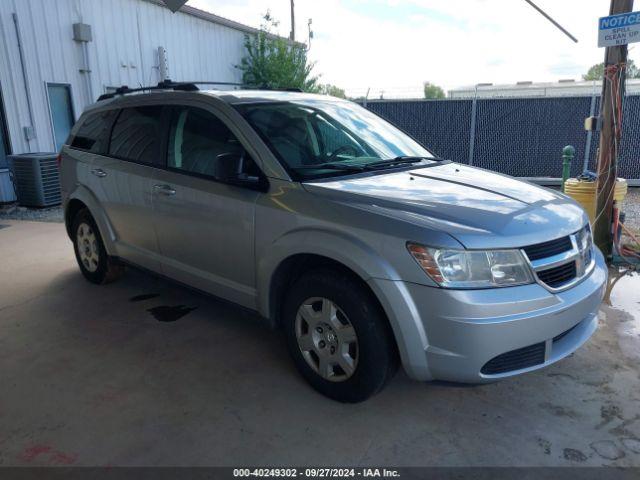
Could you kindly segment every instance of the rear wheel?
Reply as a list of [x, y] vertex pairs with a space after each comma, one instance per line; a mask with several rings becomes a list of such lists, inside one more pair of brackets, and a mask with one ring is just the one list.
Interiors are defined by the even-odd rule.
[[102, 284], [111, 282], [119, 278], [123, 271], [123, 267], [117, 264], [115, 260], [107, 255], [100, 233], [94, 220], [88, 210], [84, 209], [77, 213], [73, 221], [72, 232], [72, 236], [75, 254], [78, 264], [82, 273], [87, 280], [96, 284]]
[[319, 270], [305, 274], [293, 285], [285, 301], [283, 319], [289, 350], [299, 370], [309, 383], [322, 394], [339, 401], [353, 403], [365, 400], [382, 389], [397, 369], [397, 364], [394, 340], [384, 314], [371, 294], [360, 281], [346, 274], [329, 270]]

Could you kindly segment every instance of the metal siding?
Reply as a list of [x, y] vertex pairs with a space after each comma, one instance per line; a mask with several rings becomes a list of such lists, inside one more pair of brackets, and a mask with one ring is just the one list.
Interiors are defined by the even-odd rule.
[[6, 121], [13, 152], [26, 152], [26, 143], [21, 131], [21, 125], [26, 124], [28, 117], [26, 101], [20, 69], [11, 67], [17, 64], [17, 46], [15, 40], [15, 34], [10, 13], [6, 12], [6, 4], [0, 2], [0, 40], [2, 44], [0, 50], [0, 88], [2, 88], [5, 105]]
[[[52, 151], [54, 144], [46, 92], [46, 82], [70, 84], [75, 116], [79, 117], [86, 106], [94, 101], [89, 96], [84, 75], [79, 71], [83, 66], [83, 54], [81, 44], [73, 40], [72, 23], [81, 22], [92, 25], [93, 41], [88, 44], [93, 97], [103, 94], [106, 86], [116, 87], [122, 85], [137, 86], [157, 83], [159, 79], [157, 64], [157, 47], [162, 46], [167, 50], [170, 76], [174, 80], [199, 80], [240, 81], [242, 75], [234, 67], [244, 55], [244, 32], [233, 28], [180, 12], [173, 14], [166, 8], [144, 0], [3, 0], [0, 4], [0, 85], [4, 94], [7, 125], [13, 153]], [[33, 109], [36, 138], [29, 143], [24, 138], [23, 127], [30, 124], [25, 87], [22, 75], [18, 48], [12, 15], [15, 11], [19, 20]]]

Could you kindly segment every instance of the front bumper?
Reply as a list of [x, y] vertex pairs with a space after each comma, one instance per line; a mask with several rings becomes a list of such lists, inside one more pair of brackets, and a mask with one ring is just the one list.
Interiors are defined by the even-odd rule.
[[[607, 268], [602, 254], [596, 248], [595, 269], [577, 285], [559, 293], [552, 293], [538, 284], [486, 290], [454, 290], [429, 287], [412, 283], [372, 279], [369, 284], [378, 295], [392, 324], [405, 369], [411, 377], [421, 380], [435, 379], [471, 383], [483, 383], [541, 368], [559, 360], [578, 349], [596, 330], [598, 309], [604, 294], [607, 278]], [[534, 364], [523, 367], [506, 353], [538, 346]], [[488, 362], [499, 356], [506, 359], [501, 368], [486, 368]]]

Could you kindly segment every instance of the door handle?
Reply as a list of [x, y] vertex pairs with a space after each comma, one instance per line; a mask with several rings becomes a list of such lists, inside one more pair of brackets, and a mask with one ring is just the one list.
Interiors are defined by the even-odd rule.
[[162, 194], [168, 196], [172, 196], [176, 194], [176, 190], [174, 189], [169, 185], [164, 184], [160, 184], [158, 185], [154, 185], [154, 189], [157, 193]]
[[107, 176], [107, 172], [100, 168], [96, 168], [96, 169], [91, 170], [91, 173], [96, 176], [100, 178], [103, 178]]

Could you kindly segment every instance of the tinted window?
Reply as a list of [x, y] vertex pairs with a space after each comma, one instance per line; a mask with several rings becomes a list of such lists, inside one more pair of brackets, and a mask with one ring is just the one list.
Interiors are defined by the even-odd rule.
[[168, 149], [167, 162], [168, 167], [208, 176], [216, 177], [218, 161], [225, 161], [219, 157], [225, 154], [243, 154], [246, 158], [245, 172], [255, 174], [255, 165], [248, 157], [239, 141], [226, 125], [214, 115], [204, 110], [190, 107], [174, 108], [172, 115]]
[[71, 142], [71, 147], [84, 150], [94, 153], [104, 153], [107, 149], [108, 138], [113, 119], [118, 111], [110, 110], [110, 111], [95, 113], [88, 115], [84, 120]]
[[163, 106], [146, 106], [142, 107], [128, 108], [122, 110], [117, 119], [112, 132], [109, 149], [109, 154], [122, 159], [149, 164], [157, 164], [161, 162], [161, 138], [160, 131]]

